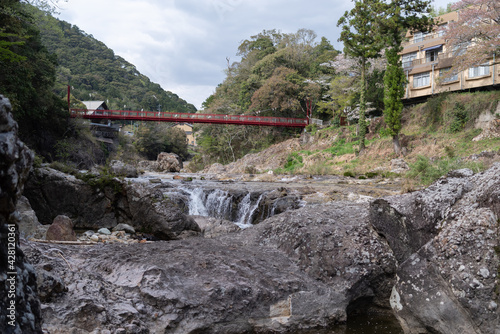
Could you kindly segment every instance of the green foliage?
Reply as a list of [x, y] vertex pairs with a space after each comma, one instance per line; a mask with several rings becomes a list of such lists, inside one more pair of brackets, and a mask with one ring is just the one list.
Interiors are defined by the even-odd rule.
[[464, 129], [465, 126], [469, 119], [469, 117], [466, 109], [463, 105], [456, 103], [453, 109], [452, 116], [452, 120], [450, 125], [449, 130], [452, 133], [456, 133]]
[[384, 120], [388, 128], [390, 135], [394, 136], [398, 135], [401, 129], [401, 113], [403, 108], [403, 104], [401, 100], [404, 94], [404, 84], [406, 80], [403, 69], [400, 65], [400, 57], [394, 47], [393, 49], [387, 50], [386, 55], [388, 63], [384, 78]]
[[[312, 30], [301, 29], [294, 33], [285, 34], [275, 30], [266, 30], [243, 41], [238, 48], [238, 54], [242, 57], [240, 61], [228, 65], [226, 79], [217, 88], [214, 94], [207, 99], [203, 105], [207, 112], [225, 114], [293, 117], [306, 118], [306, 101], [310, 101], [315, 114], [328, 110], [329, 106], [317, 110], [328, 87], [320, 82], [328, 82], [334, 73], [334, 69], [319, 65], [333, 60], [338, 53], [326, 38], [322, 38], [319, 44], [315, 42], [316, 35]], [[286, 128], [267, 128], [207, 125], [200, 127], [198, 143], [200, 147], [200, 153], [206, 158], [205, 163], [227, 163], [235, 160], [250, 152], [256, 152], [265, 148], [274, 143], [298, 136], [302, 129]]]
[[433, 162], [428, 157], [422, 156], [418, 156], [417, 161], [410, 165], [410, 170], [407, 172], [406, 177], [417, 181], [421, 184], [426, 186], [432, 183], [442, 176], [453, 170], [464, 168], [469, 168], [477, 172], [485, 168], [481, 163], [465, 162], [458, 158], [445, 158], [439, 159]]
[[185, 159], [188, 157], [188, 147], [186, 135], [184, 131], [169, 124], [164, 123], [146, 122], [140, 126], [136, 136], [135, 146], [139, 152], [143, 154], [148, 160], [156, 160], [159, 153], [163, 152], [174, 153]]
[[55, 80], [55, 72], [56, 60], [55, 56], [50, 54], [43, 45], [38, 30], [30, 13], [29, 6], [17, 1], [5, 1], [0, 4], [0, 52], [1, 56], [0, 77], [1, 94], [9, 98], [13, 108], [12, 112], [19, 125], [20, 137], [27, 145], [49, 161], [53, 158], [55, 141], [61, 138], [67, 126], [67, 114], [64, 110], [64, 104], [52, 91]]
[[351, 171], [347, 171], [342, 174], [346, 177], [348, 177], [355, 178], [355, 174]]
[[369, 172], [365, 173], [365, 175], [366, 177], [372, 179], [370, 178], [374, 178], [378, 176], [379, 174], [376, 172]]
[[345, 12], [336, 25], [342, 26], [342, 32], [339, 40], [344, 43], [344, 53], [349, 56], [355, 58], [361, 69], [360, 84], [359, 115], [359, 122], [360, 150], [365, 150], [365, 144], [366, 128], [365, 124], [367, 79], [367, 64], [370, 59], [379, 57], [383, 45], [382, 39], [376, 26], [378, 19], [378, 11], [380, 4], [378, 0], [363, 0], [359, 1], [355, 1], [355, 7], [349, 12]]
[[105, 100], [110, 109], [147, 110], [158, 110], [176, 112], [196, 112], [195, 106], [186, 102], [177, 95], [171, 92], [163, 90], [160, 85], [152, 82], [138, 71], [134, 66], [121, 57], [114, 54], [114, 52], [101, 42], [81, 30], [76, 26], [57, 19], [31, 6], [31, 13], [35, 18], [41, 33], [42, 40], [50, 52], [57, 54], [58, 59], [56, 92], [61, 98], [67, 96], [67, 84], [72, 86], [72, 95], [81, 101], [92, 100]]
[[283, 168], [286, 173], [290, 173], [290, 174], [299, 169], [303, 167], [303, 157], [296, 152], [292, 152], [287, 158], [287, 160]]
[[306, 126], [305, 130], [309, 133], [313, 135], [317, 132], [318, 128], [317, 124], [310, 124]]
[[345, 139], [340, 139], [335, 142], [331, 147], [324, 151], [332, 154], [332, 156], [340, 156], [346, 154], [351, 154], [355, 153], [355, 149], [354, 146], [359, 144], [358, 143], [357, 141], [352, 142], [348, 142], [347, 143]]

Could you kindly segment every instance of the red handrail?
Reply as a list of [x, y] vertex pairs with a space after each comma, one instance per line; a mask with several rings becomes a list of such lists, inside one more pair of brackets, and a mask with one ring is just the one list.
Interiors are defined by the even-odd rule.
[[305, 127], [308, 123], [308, 119], [296, 118], [276, 117], [245, 115], [204, 114], [196, 113], [179, 113], [165, 112], [143, 111], [111, 110], [89, 109], [70, 109], [70, 117], [79, 117], [87, 119], [109, 119], [151, 121], [164, 122], [195, 123], [229, 124], [244, 125], [271, 126], [298, 127]]

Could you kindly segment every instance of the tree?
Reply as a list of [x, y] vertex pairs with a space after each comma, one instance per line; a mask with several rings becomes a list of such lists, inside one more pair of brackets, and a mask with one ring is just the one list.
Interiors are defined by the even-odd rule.
[[307, 99], [315, 101], [319, 98], [320, 89], [319, 85], [311, 81], [308, 81], [297, 73], [297, 71], [284, 67], [277, 67], [274, 71], [272, 76], [256, 91], [252, 97], [252, 102], [251, 109], [261, 112], [267, 110], [272, 110], [272, 116], [291, 117], [304, 117], [306, 109], [305, 104]]
[[360, 67], [361, 74], [360, 83], [360, 99], [359, 120], [360, 154], [365, 148], [366, 124], [365, 120], [367, 80], [366, 77], [368, 59], [379, 57], [382, 46], [380, 35], [377, 35], [376, 21], [377, 17], [377, 12], [380, 6], [378, 0], [355, 0], [355, 6], [350, 12], [346, 11], [344, 15], [338, 21], [337, 26], [342, 26], [342, 31], [339, 40], [344, 43], [344, 53], [347, 55], [356, 59]]
[[386, 47], [386, 52], [387, 68], [384, 77], [384, 119], [392, 136], [394, 150], [397, 155], [401, 155], [401, 148], [399, 140], [399, 133], [401, 129], [401, 116], [403, 105], [401, 100], [404, 95], [404, 85], [406, 80], [399, 55], [403, 48], [402, 43], [405, 33], [409, 30], [429, 31], [434, 23], [432, 17], [424, 15], [431, 13], [430, 1], [422, 0], [393, 0], [389, 3], [383, 3], [379, 34], [383, 37]]
[[500, 2], [497, 0], [462, 0], [452, 5], [452, 9], [459, 11], [458, 21], [450, 22], [447, 27], [445, 37], [449, 49], [457, 52], [458, 56], [454, 59], [453, 64], [456, 71], [463, 71], [470, 67], [476, 66], [483, 63], [495, 55], [500, 55]]

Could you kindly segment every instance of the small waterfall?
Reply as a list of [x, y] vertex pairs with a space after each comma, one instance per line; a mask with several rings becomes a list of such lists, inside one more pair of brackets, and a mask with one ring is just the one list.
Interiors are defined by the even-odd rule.
[[189, 195], [189, 215], [209, 216], [232, 221], [241, 228], [247, 228], [251, 226], [255, 215], [259, 205], [266, 193], [262, 193], [256, 200], [252, 200], [252, 196], [249, 192], [237, 203], [238, 199], [228, 192], [223, 190], [217, 189], [190, 188], [182, 187], [181, 190]]
[[230, 220], [231, 220], [231, 215], [233, 203], [233, 196], [227, 192], [219, 189], [212, 190], [208, 192], [202, 188], [196, 188], [192, 189], [183, 187], [182, 190], [189, 194], [190, 201], [188, 206], [190, 215], [208, 216]]
[[250, 192], [241, 201], [238, 207], [238, 220], [234, 223], [241, 228], [247, 228], [252, 226], [252, 222], [254, 214], [260, 203], [260, 202], [264, 196], [264, 193], [260, 195], [256, 202], [252, 204]]
[[233, 203], [233, 196], [227, 192], [219, 189], [216, 189], [211, 192], [207, 196], [204, 204], [208, 212], [208, 216], [225, 219], [231, 220], [231, 215]]

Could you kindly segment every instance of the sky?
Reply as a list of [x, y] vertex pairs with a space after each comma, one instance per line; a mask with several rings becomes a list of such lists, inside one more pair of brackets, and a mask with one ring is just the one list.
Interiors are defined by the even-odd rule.
[[[183, 99], [201, 109], [201, 104], [214, 92], [217, 85], [223, 82], [228, 62], [240, 61], [236, 51], [241, 42], [265, 30], [275, 29], [285, 33], [294, 33], [303, 28], [312, 30], [318, 35], [316, 42], [320, 42], [322, 37], [326, 37], [337, 50], [342, 50], [343, 46], [338, 40], [341, 31], [336, 24], [345, 11], [353, 7], [351, 0], [60, 0], [57, 17], [74, 25], [105, 44], [117, 54], [136, 66], [139, 72], [149, 77], [151, 81], [160, 84], [163, 89], [173, 92]], [[433, 7], [445, 7], [449, 0], [434, 0]]]

